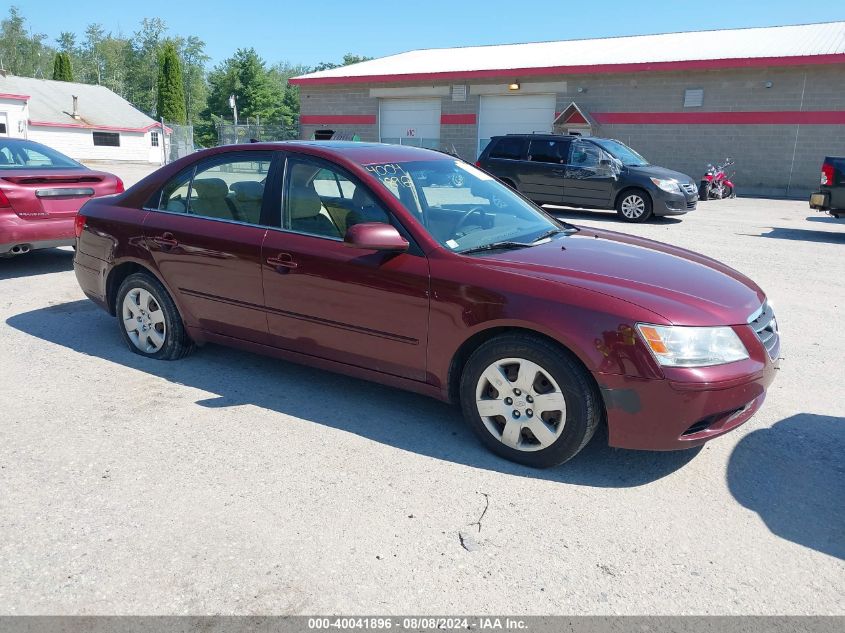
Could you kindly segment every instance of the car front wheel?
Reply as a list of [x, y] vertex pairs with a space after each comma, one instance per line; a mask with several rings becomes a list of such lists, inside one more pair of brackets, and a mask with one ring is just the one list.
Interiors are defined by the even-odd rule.
[[644, 222], [650, 218], [652, 214], [652, 203], [650, 198], [646, 193], [635, 190], [624, 192], [619, 198], [617, 204], [617, 212], [623, 221], [632, 222]]
[[173, 300], [160, 282], [151, 275], [143, 273], [135, 273], [127, 277], [120, 286], [116, 297], [115, 312], [121, 323], [120, 332], [132, 352], [151, 358], [166, 360], [175, 360], [186, 356], [193, 348]]
[[465, 418], [482, 442], [495, 453], [507, 459], [533, 467], [542, 468], [558, 465], [572, 458], [586, 445], [593, 435], [601, 419], [600, 402], [586, 370], [566, 352], [551, 342], [533, 336], [520, 334], [497, 337], [480, 346], [471, 356], [464, 369], [461, 382], [461, 404]]

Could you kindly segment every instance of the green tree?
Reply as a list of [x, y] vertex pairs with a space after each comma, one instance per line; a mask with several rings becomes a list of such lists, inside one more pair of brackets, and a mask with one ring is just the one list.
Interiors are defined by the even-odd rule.
[[159, 64], [157, 86], [157, 99], [156, 112], [159, 118], [163, 117], [166, 121], [178, 124], [185, 124], [187, 120], [185, 95], [181, 65], [176, 47], [172, 41], [168, 41], [164, 45], [159, 55]]
[[163, 38], [166, 28], [164, 21], [159, 18], [143, 18], [140, 30], [134, 33], [130, 41], [126, 63], [125, 87], [126, 93], [125, 97], [138, 108], [144, 112], [151, 113], [155, 111], [159, 52], [163, 43]]
[[284, 121], [284, 91], [277, 81], [273, 81], [264, 61], [251, 47], [250, 49], [238, 49], [234, 55], [214, 68], [209, 76], [209, 95], [204, 119], [210, 120], [212, 115], [228, 118], [231, 112], [229, 105], [229, 96], [235, 94], [240, 120], [258, 117], [264, 123], [279, 123]]
[[343, 56], [343, 60], [341, 63], [327, 62], [321, 62], [309, 70], [309, 72], [317, 72], [350, 65], [372, 60], [374, 58], [348, 53]]
[[65, 52], [55, 53], [52, 80], [67, 81], [73, 81], [71, 60], [69, 54]]
[[62, 31], [56, 41], [59, 51], [70, 54], [74, 54], [76, 51], [76, 36], [74, 33], [66, 31]]
[[11, 6], [7, 17], [0, 22], [0, 65], [11, 74], [22, 76], [30, 76], [45, 77], [52, 69], [54, 49], [44, 43], [47, 38], [44, 34], [32, 32], [27, 26], [26, 21], [16, 6]]
[[210, 58], [205, 52], [205, 43], [195, 35], [184, 38], [178, 37], [174, 39], [179, 55], [182, 66], [187, 119], [189, 124], [199, 117], [201, 112], [205, 109], [208, 91], [206, 79], [206, 65]]

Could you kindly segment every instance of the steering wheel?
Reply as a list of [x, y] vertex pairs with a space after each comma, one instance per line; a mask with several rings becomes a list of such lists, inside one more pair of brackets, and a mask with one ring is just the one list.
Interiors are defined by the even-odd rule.
[[468, 210], [464, 214], [457, 223], [454, 229], [454, 233], [458, 234], [472, 215], [479, 215], [482, 220], [488, 215], [484, 207], [476, 206]]

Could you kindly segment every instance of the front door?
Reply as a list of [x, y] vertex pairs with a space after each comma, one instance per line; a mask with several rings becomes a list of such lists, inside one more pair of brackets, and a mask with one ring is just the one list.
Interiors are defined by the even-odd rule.
[[539, 138], [530, 140], [527, 161], [520, 164], [520, 191], [530, 199], [539, 203], [559, 204], [563, 202], [565, 170], [569, 153], [570, 139]]
[[261, 246], [267, 230], [261, 221], [265, 181], [269, 173], [273, 153], [265, 151], [244, 151], [211, 158], [185, 170], [164, 186], [157, 198], [149, 205], [157, 207], [148, 214], [144, 224], [144, 237], [162, 276], [187, 310], [203, 329], [230, 337], [267, 344], [267, 327], [261, 277]]
[[423, 254], [412, 249], [405, 253], [365, 251], [346, 246], [342, 240], [345, 228], [361, 222], [395, 222], [363, 185], [340, 168], [330, 163], [309, 158], [288, 158], [280, 225], [268, 231], [262, 253], [262, 270], [270, 336], [273, 345], [296, 352], [416, 380], [424, 380], [429, 300], [429, 263]]
[[566, 169], [566, 177], [564, 181], [564, 200], [566, 205], [609, 208], [614, 184], [616, 180], [615, 173], [608, 162], [608, 158], [600, 148], [592, 142], [577, 139], [571, 143], [570, 157]]

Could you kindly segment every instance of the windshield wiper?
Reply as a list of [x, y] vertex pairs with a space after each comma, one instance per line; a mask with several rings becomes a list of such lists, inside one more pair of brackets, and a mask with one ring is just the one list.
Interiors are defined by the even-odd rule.
[[534, 244], [512, 241], [501, 241], [470, 248], [459, 252], [459, 254], [468, 254], [501, 249], [514, 248], [523, 248], [530, 247]]
[[564, 232], [564, 229], [555, 228], [547, 231], [536, 238], [532, 242], [533, 245], [543, 240]]

